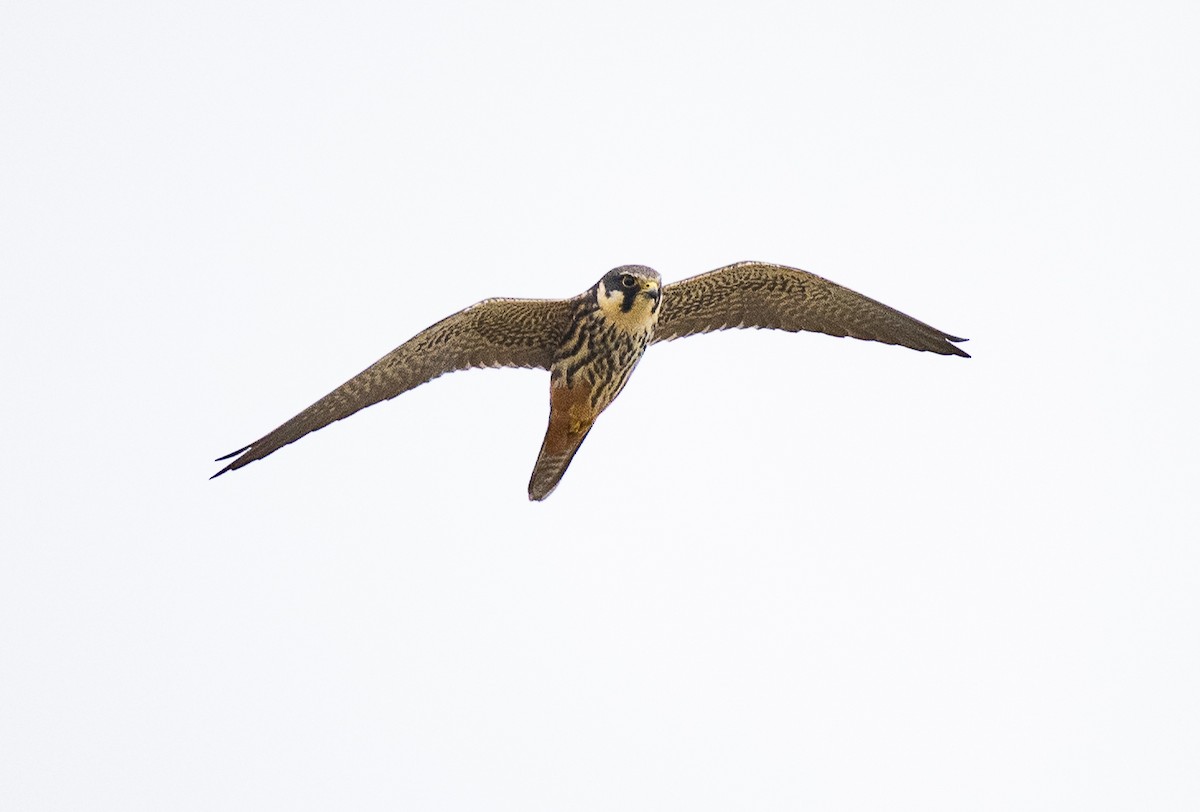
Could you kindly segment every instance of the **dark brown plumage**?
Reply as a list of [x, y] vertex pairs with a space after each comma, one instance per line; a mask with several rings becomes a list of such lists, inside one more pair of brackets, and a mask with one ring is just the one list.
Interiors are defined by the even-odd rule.
[[941, 354], [970, 357], [952, 343], [965, 341], [934, 328], [881, 303], [806, 271], [769, 263], [741, 262], [664, 286], [663, 309], [655, 330], [654, 343], [727, 328], [770, 328], [791, 331], [813, 331], [841, 337], [847, 336]]
[[550, 368], [558, 341], [570, 324], [573, 300], [529, 300], [496, 298], [480, 302], [427, 328], [265, 436], [217, 460], [221, 461], [238, 456], [212, 478], [258, 460], [318, 429], [349, 416], [366, 407], [397, 396], [446, 373], [472, 368], [496, 367]]
[[728, 328], [749, 327], [818, 332], [904, 346], [915, 350], [970, 357], [953, 343], [964, 341], [812, 273], [769, 263], [741, 262], [661, 287], [658, 273], [641, 265], [614, 268], [583, 295], [561, 300], [486, 299], [429, 327], [291, 419], [254, 442], [218, 460], [235, 459], [213, 477], [243, 467], [312, 432], [382, 400], [390, 399], [447, 372], [477, 367], [531, 367], [551, 370], [551, 419], [529, 487], [530, 499], [544, 499], [556, 486], [599, 414], [617, 397], [647, 347], [653, 343]]
[[599, 281], [591, 293], [577, 302], [575, 316], [557, 351], [551, 369], [551, 411], [547, 431], [529, 483], [528, 493], [531, 500], [544, 500], [557, 485], [597, 418], [618, 396], [649, 345], [661, 303], [661, 280], [658, 272], [644, 266], [623, 266], [612, 271]]

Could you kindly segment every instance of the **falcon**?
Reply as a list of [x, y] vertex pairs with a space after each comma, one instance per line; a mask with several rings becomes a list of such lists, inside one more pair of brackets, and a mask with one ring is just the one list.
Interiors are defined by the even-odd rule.
[[541, 502], [554, 490], [597, 418], [620, 393], [647, 348], [656, 343], [718, 330], [745, 327], [814, 332], [879, 342], [937, 354], [970, 357], [954, 343], [967, 340], [943, 332], [894, 309], [809, 272], [776, 264], [744, 261], [664, 286], [658, 272], [641, 264], [613, 268], [586, 292], [564, 300], [488, 298], [432, 325], [258, 440], [217, 460], [232, 460], [212, 478], [263, 458], [310, 433], [449, 372], [480, 367], [542, 368], [550, 372], [550, 420], [528, 487], [529, 499]]

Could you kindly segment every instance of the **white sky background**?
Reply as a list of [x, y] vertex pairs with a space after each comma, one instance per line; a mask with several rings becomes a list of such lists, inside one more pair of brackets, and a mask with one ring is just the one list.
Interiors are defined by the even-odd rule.
[[[0, 561], [0, 809], [879, 810], [1196, 809], [1200, 801], [1200, 596], [1195, 309], [1200, 212], [1200, 13], [1194, 3], [603, 3], [604, 8], [530, 3], [55, 3], [7, 2], [0, 14], [0, 328], [5, 372]], [[548, 375], [511, 370], [452, 375], [321, 431], [248, 468], [209, 483], [215, 457], [253, 440], [433, 321], [486, 296], [571, 296], [619, 263], [649, 263], [671, 281], [741, 259], [773, 260], [807, 268], [970, 340], [971, 361], [822, 336], [733, 331], [654, 347], [547, 503], [529, 504], [524, 491], [546, 424]]]

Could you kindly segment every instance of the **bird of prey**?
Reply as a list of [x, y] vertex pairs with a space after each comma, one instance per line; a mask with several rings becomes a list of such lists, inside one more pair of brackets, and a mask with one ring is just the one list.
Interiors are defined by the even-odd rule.
[[519, 367], [547, 369], [550, 373], [550, 412], [548, 428], [528, 486], [529, 499], [542, 501], [554, 490], [599, 415], [617, 398], [649, 345], [722, 329], [747, 327], [816, 332], [880, 342], [938, 354], [970, 357], [953, 343], [966, 340], [952, 336], [867, 297], [808, 272], [776, 264], [744, 261], [664, 286], [657, 270], [632, 264], [612, 269], [585, 293], [563, 300], [496, 298], [483, 300], [430, 326], [265, 436], [217, 460], [235, 458], [213, 478], [262, 458], [308, 434], [380, 401], [390, 399], [448, 372], [480, 367]]

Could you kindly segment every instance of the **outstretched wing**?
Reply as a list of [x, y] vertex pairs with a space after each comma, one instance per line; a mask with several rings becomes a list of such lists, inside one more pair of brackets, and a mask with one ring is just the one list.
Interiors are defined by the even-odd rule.
[[966, 341], [936, 329], [883, 304], [806, 271], [769, 263], [741, 262], [664, 286], [662, 308], [653, 339], [654, 343], [722, 329], [748, 327], [820, 332], [835, 336], [877, 341], [945, 355], [970, 356], [951, 342]]
[[394, 397], [448, 372], [478, 367], [519, 367], [550, 368], [555, 348], [568, 327], [573, 300], [486, 299], [427, 328], [271, 432], [247, 446], [218, 459], [237, 457], [214, 477], [258, 460], [314, 431], [376, 403]]

